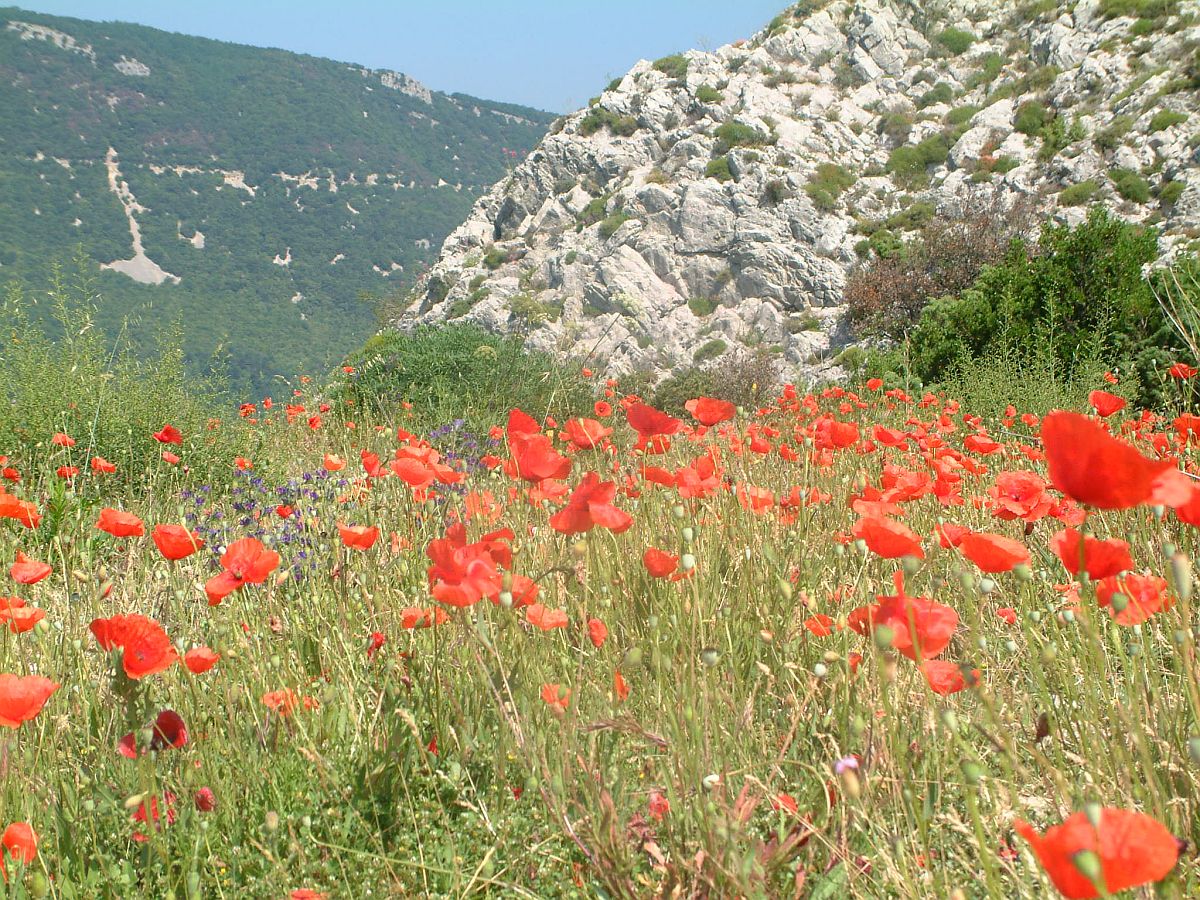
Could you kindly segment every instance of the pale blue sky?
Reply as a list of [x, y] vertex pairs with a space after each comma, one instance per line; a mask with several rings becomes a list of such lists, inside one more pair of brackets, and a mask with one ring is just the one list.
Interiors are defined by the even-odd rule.
[[640, 58], [651, 59], [693, 47], [710, 49], [752, 34], [788, 5], [788, 0], [438, 0], [23, 0], [7, 0], [30, 10], [89, 19], [134, 22], [173, 31], [260, 46], [268, 46], [405, 72], [435, 89], [524, 104], [556, 112], [577, 109]]

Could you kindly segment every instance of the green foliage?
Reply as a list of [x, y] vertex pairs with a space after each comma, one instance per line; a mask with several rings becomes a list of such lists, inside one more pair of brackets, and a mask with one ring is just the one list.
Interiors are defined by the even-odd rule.
[[1109, 126], [1097, 133], [1094, 138], [1097, 147], [1103, 151], [1112, 151], [1119, 147], [1133, 126], [1135, 121], [1131, 115], [1119, 115], [1114, 117]]
[[481, 263], [490, 271], [495, 271], [508, 261], [508, 256], [507, 252], [491, 245], [486, 251]]
[[985, 86], [994, 82], [1004, 68], [1005, 60], [999, 53], [990, 52], [978, 60], [980, 67], [979, 71], [970, 76], [966, 82], [967, 89], [972, 90], [978, 87]]
[[654, 62], [653, 67], [656, 71], [662, 72], [668, 76], [677, 80], [681, 80], [686, 77], [689, 65], [688, 60], [681, 54], [675, 54], [661, 58]]
[[946, 124], [952, 126], [959, 126], [967, 123], [980, 111], [980, 107], [972, 105], [965, 105], [951, 110], [946, 117]]
[[772, 138], [753, 126], [729, 120], [717, 128], [713, 133], [717, 141], [717, 154], [723, 154], [736, 147], [755, 147], [767, 145], [772, 142]]
[[929, 106], [951, 102], [954, 97], [954, 91], [951, 85], [945, 82], [940, 82], [933, 88], [923, 94], [920, 98], [917, 104], [918, 109], [923, 109]]
[[1104, 18], [1109, 19], [1120, 17], [1126, 17], [1146, 19], [1156, 19], [1174, 15], [1178, 12], [1178, 0], [1100, 0], [1100, 12]]
[[967, 31], [952, 26], [943, 30], [936, 35], [935, 41], [953, 55], [959, 55], [965, 52], [972, 46], [976, 39], [975, 35]]
[[689, 297], [687, 303], [688, 307], [693, 314], [699, 318], [704, 318], [712, 314], [719, 306], [719, 302], [713, 298], [698, 296], [700, 297]]
[[1050, 113], [1046, 106], [1040, 101], [1027, 101], [1018, 108], [1014, 123], [1015, 130], [1030, 136], [1037, 135], [1046, 124], [1049, 119]]
[[540, 418], [552, 409], [578, 415], [590, 408], [591, 390], [578, 374], [578, 367], [565, 365], [547, 354], [525, 350], [521, 338], [498, 336], [471, 325], [447, 325], [419, 330], [410, 335], [386, 331], [349, 360], [355, 371], [340, 382], [335, 393], [355, 416], [395, 413], [402, 402], [412, 403], [431, 424], [442, 424], [464, 417], [479, 434], [505, 417], [509, 409], [516, 406]]
[[[17, 287], [10, 288], [0, 307], [0, 446], [15, 466], [44, 455], [52, 434], [63, 432], [78, 440], [79, 448], [57, 450], [59, 464], [79, 467], [81, 491], [106, 497], [115, 491], [134, 497], [155, 480], [154, 474], [174, 472], [160, 457], [164, 447], [151, 437], [167, 423], [178, 427], [184, 436], [184, 446], [176, 448], [195, 476], [220, 487], [230, 483], [235, 455], [254, 456], [255, 445], [237, 417], [219, 379], [187, 373], [178, 324], [159, 325], [149, 357], [142, 360], [124, 340], [112, 340], [95, 324], [96, 282], [87, 275], [86, 259], [78, 261], [79, 271], [69, 277], [55, 270], [48, 290], [27, 294]], [[99, 480], [89, 470], [91, 456], [100, 456], [117, 466], [116, 472]], [[45, 315], [32, 318], [29, 312], [43, 306]]]
[[1186, 183], [1181, 181], [1170, 181], [1162, 186], [1158, 194], [1158, 198], [1161, 204], [1165, 207], [1172, 207], [1179, 199], [1186, 188]]
[[764, 185], [763, 196], [763, 203], [769, 206], [776, 206], [786, 200], [791, 198], [793, 194], [787, 182], [782, 179], [771, 179]]
[[1061, 206], [1078, 206], [1088, 203], [1095, 197], [1099, 190], [1099, 185], [1095, 180], [1089, 179], [1082, 182], [1066, 187], [1059, 193], [1058, 199]]
[[910, 231], [920, 229], [933, 218], [936, 212], [936, 207], [929, 201], [918, 201], [910, 204], [887, 218], [884, 223], [885, 228], [902, 231]]
[[1151, 198], [1150, 184], [1140, 174], [1133, 170], [1124, 168], [1116, 168], [1110, 171], [1109, 175], [1119, 195], [1125, 199], [1135, 203], [1143, 204], [1149, 202]]
[[713, 104], [720, 103], [723, 99], [724, 95], [720, 90], [708, 85], [701, 85], [696, 92], [696, 97], [699, 102], [707, 104]]
[[622, 210], [618, 210], [606, 218], [600, 223], [598, 231], [602, 238], [606, 239], [611, 238], [622, 225], [632, 217]]
[[639, 124], [636, 118], [631, 116], [620, 116], [604, 107], [595, 104], [580, 121], [579, 132], [585, 136], [590, 136], [607, 127], [611, 132], [619, 136], [630, 136], [638, 130]]
[[[154, 327], [165, 309], [180, 317], [187, 370], [201, 372], [215, 352], [224, 355], [232, 386], [241, 397], [260, 397], [274, 388], [277, 376], [324, 372], [378, 329], [377, 318], [394, 314], [446, 236], [465, 218], [476, 198], [508, 172], [501, 146], [527, 153], [544, 134], [553, 116], [522, 107], [433, 92], [429, 101], [384, 86], [385, 74], [310, 56], [190, 37], [117, 22], [89, 22], [8, 9], [0, 17], [0, 103], [4, 122], [0, 172], [5, 197], [0, 214], [0, 289], [13, 280], [32, 292], [44, 284], [54, 262], [68, 263], [82, 245], [104, 300], [95, 311], [96, 322], [110, 337], [125, 332], [133, 352], [148, 358], [155, 352]], [[144, 210], [136, 214], [147, 256], [181, 282], [145, 285], [99, 265], [131, 257], [129, 225], [119, 200], [108, 188], [104, 154], [114, 147], [121, 176]], [[96, 60], [6, 29], [9, 18], [57, 29], [92, 47]], [[149, 77], [124, 75], [114, 67], [124, 55], [150, 67]], [[250, 191], [227, 184], [223, 172], [241, 172]], [[30, 313], [50, 326], [48, 312], [39, 305]], [[290, 248], [292, 260], [286, 267], [271, 263]], [[198, 230], [205, 236], [203, 249], [188, 241]], [[292, 181], [308, 173], [311, 187]]]
[[508, 300], [508, 305], [512, 318], [521, 326], [527, 329], [535, 329], [560, 317], [562, 310], [561, 306], [544, 303], [529, 293], [522, 292], [514, 295]]
[[713, 360], [725, 353], [728, 347], [724, 340], [717, 338], [708, 341], [696, 350], [693, 355], [694, 363], [701, 364]]
[[1178, 112], [1171, 110], [1161, 110], [1154, 115], [1149, 122], [1148, 129], [1149, 133], [1154, 133], [1165, 130], [1179, 124], [1185, 123], [1189, 117], [1186, 113]]
[[903, 186], [916, 187], [925, 181], [927, 166], [944, 164], [952, 144], [946, 134], [936, 134], [924, 139], [915, 145], [905, 145], [894, 149], [889, 156], [886, 171], [897, 179]]
[[844, 167], [831, 163], [821, 163], [817, 168], [805, 186], [805, 191], [818, 209], [829, 210], [836, 208], [837, 202], [841, 195], [856, 183], [857, 176]]
[[706, 165], [705, 176], [723, 182], [729, 181], [733, 178], [730, 168], [728, 156], [721, 156], [712, 160]]
[[961, 294], [929, 303], [912, 335], [912, 369], [926, 383], [942, 380], [957, 368], [997, 353], [1033, 358], [1040, 353], [1068, 377], [1081, 365], [1096, 362], [1138, 373], [1145, 401], [1150, 402], [1154, 368], [1175, 342], [1142, 271], [1157, 255], [1156, 231], [1125, 223], [1097, 205], [1079, 228], [1050, 224], [1044, 227], [1036, 250], [1017, 240], [1002, 263], [986, 269], [975, 283]]
[[1081, 122], [1077, 119], [1073, 119], [1069, 126], [1062, 116], [1053, 119], [1042, 128], [1040, 132], [1042, 143], [1038, 153], [1039, 160], [1047, 162], [1068, 146], [1086, 137], [1086, 132]]
[[581, 229], [597, 223], [604, 219], [607, 214], [608, 195], [593, 198], [577, 216], [577, 226]]

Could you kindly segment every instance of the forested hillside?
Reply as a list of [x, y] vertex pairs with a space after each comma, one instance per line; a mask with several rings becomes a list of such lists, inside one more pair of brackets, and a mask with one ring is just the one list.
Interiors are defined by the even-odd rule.
[[0, 7], [0, 284], [21, 283], [31, 306], [55, 262], [70, 262], [81, 247], [100, 297], [97, 320], [113, 335], [128, 321], [134, 338], [146, 345], [157, 322], [180, 321], [190, 364], [199, 370], [219, 350], [236, 382], [257, 391], [276, 375], [328, 366], [362, 341], [375, 325], [370, 299], [403, 293], [480, 195], [537, 142], [553, 116], [530, 109], [431, 91], [407, 76], [324, 59], [185, 36], [121, 23], [95, 23]]

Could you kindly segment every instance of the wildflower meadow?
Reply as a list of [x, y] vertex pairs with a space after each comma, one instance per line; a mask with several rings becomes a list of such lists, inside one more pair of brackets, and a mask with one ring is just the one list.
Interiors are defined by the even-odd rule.
[[185, 398], [143, 405], [126, 429], [99, 429], [112, 407], [59, 393], [38, 422], [10, 429], [0, 450], [0, 805], [7, 897], [317, 898], [410, 896], [902, 898], [1196, 896], [1200, 706], [1193, 579], [1200, 496], [1195, 480], [1200, 419], [1182, 409], [1196, 371], [1181, 362], [1170, 370], [1179, 410], [1134, 411], [1111, 374], [1079, 409], [978, 415], [949, 396], [870, 382], [810, 390], [784, 384], [751, 407], [697, 395], [675, 416], [587, 370], [588, 410], [510, 409], [490, 423], [432, 419], [414, 402], [368, 410], [311, 381], [218, 416], [197, 416]]

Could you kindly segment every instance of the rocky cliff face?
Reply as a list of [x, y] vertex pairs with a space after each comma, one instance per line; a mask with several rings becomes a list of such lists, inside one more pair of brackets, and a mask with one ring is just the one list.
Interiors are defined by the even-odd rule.
[[977, 204], [1027, 197], [1041, 212], [1071, 221], [1083, 218], [1088, 201], [1103, 201], [1127, 219], [1159, 223], [1168, 253], [1200, 235], [1200, 137], [1197, 3], [1108, 0], [1017, 5], [994, 0], [930, 5], [876, 0], [809, 1], [790, 8], [750, 41], [637, 65], [585, 109], [564, 118], [525, 161], [477, 202], [468, 221], [452, 233], [397, 325], [472, 320], [499, 331], [527, 330], [530, 345], [605, 363], [616, 373], [645, 368], [659, 375], [745, 347], [769, 348], [791, 376], [802, 378], [835, 369], [837, 348], [851, 338], [842, 325], [842, 294], [847, 272], [871, 251], [869, 235], [900, 237], [931, 215], [947, 215]]

